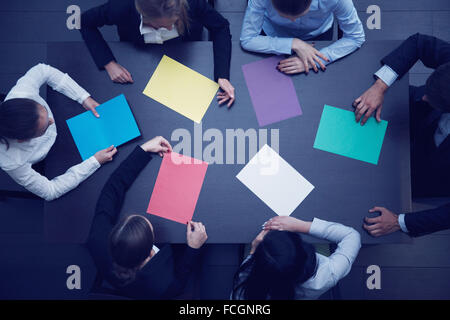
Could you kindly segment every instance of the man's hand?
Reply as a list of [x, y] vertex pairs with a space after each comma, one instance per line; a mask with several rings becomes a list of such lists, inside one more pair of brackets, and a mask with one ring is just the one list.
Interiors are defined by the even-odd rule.
[[320, 66], [322, 70], [325, 70], [325, 66], [321, 59], [325, 61], [329, 62], [329, 60], [326, 56], [316, 49], [311, 45], [299, 39], [294, 38], [292, 44], [292, 50], [296, 53], [303, 65], [305, 73], [309, 73], [309, 65], [313, 68], [316, 73], [318, 70], [316, 63], [317, 62]]
[[125, 84], [126, 83], [132, 83], [134, 82], [130, 73], [123, 67], [114, 61], [112, 61], [106, 65], [105, 64], [105, 68], [109, 75], [111, 80], [114, 82], [119, 83]]
[[100, 117], [97, 111], [96, 112], [96, 107], [99, 106], [99, 103], [95, 101], [92, 97], [88, 97], [82, 104], [85, 109], [92, 112], [94, 116], [98, 118]]
[[218, 78], [218, 83], [222, 91], [217, 94], [217, 98], [219, 101], [219, 105], [223, 105], [222, 104], [227, 102], [228, 100], [228, 105], [227, 103], [228, 109], [234, 103], [235, 99], [235, 89], [227, 79], [220, 78], [219, 80]]
[[98, 162], [102, 165], [113, 160], [113, 156], [117, 153], [117, 149], [113, 146], [110, 146], [110, 147], [99, 151], [94, 155]]
[[400, 226], [398, 222], [398, 215], [395, 214], [387, 209], [383, 207], [374, 207], [368, 211], [372, 213], [375, 212], [379, 212], [382, 214], [379, 216], [374, 218], [370, 218], [366, 217], [364, 227], [372, 236], [377, 237], [395, 232], [399, 230]]
[[172, 150], [172, 148], [169, 142], [164, 138], [160, 136], [159, 136], [152, 139], [141, 145], [141, 147], [145, 152], [149, 152], [158, 153], [162, 158], [164, 153], [173, 151]]
[[352, 103], [355, 108], [355, 112], [356, 120], [358, 123], [364, 114], [365, 115], [361, 122], [361, 125], [364, 125], [372, 114], [376, 111], [376, 119], [379, 123], [381, 120], [381, 114], [385, 91], [387, 90], [388, 86], [379, 78], [371, 87]]
[[194, 249], [199, 249], [205, 243], [207, 239], [207, 235], [205, 226], [200, 222], [196, 222], [190, 221], [187, 224], [187, 242], [188, 246]]

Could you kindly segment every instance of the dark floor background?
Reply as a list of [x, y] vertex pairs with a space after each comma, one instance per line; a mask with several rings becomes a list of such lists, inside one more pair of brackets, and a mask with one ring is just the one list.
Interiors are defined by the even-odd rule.
[[[0, 200], [0, 299], [89, 298], [88, 293], [95, 277], [95, 268], [87, 251], [82, 246], [49, 244], [44, 242], [42, 200], [8, 199]], [[450, 299], [450, 230], [414, 240], [412, 244], [376, 245], [363, 247], [351, 273], [341, 281], [333, 296], [328, 292], [323, 298], [339, 297], [343, 299]], [[21, 75], [38, 62], [45, 62], [47, 41], [81, 41], [77, 30], [70, 31], [65, 27], [67, 18], [66, 9], [71, 4], [79, 5], [82, 11], [105, 2], [105, 0], [1, 0], [0, 5], [0, 92], [7, 93]], [[450, 42], [450, 0], [353, 0], [365, 27], [368, 16], [366, 12], [368, 6], [375, 4], [381, 7], [381, 30], [366, 30], [366, 40], [379, 40], [383, 39], [402, 40], [417, 32], [434, 35]], [[198, 297], [202, 299], [227, 299], [231, 289], [232, 277], [239, 264], [240, 250], [237, 245], [208, 245], [205, 263], [197, 287]], [[230, 22], [234, 41], [238, 40], [247, 0], [215, 0], [215, 6]], [[66, 267], [73, 264], [79, 265], [82, 271], [82, 289], [70, 291], [66, 287]], [[369, 291], [366, 287], [367, 267], [373, 264], [380, 265], [382, 273], [382, 289]], [[414, 85], [423, 84], [431, 71], [418, 62], [411, 72], [410, 83]], [[414, 209], [418, 210], [435, 206], [450, 199], [414, 199]], [[112, 27], [104, 27], [103, 32], [107, 41], [119, 40]]]

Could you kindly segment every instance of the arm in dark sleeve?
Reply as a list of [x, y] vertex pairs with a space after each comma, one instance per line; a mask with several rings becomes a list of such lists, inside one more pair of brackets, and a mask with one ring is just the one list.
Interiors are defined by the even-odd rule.
[[186, 245], [182, 255], [175, 260], [174, 275], [175, 277], [164, 296], [167, 300], [175, 297], [181, 294], [194, 270], [198, 265], [201, 249], [194, 249]]
[[405, 223], [409, 233], [408, 234], [413, 237], [417, 237], [443, 230], [450, 228], [450, 203], [445, 205], [434, 209], [428, 210], [412, 213], [405, 214]]
[[190, 1], [190, 5], [195, 7], [193, 9], [194, 18], [203, 24], [209, 31], [213, 42], [214, 64], [214, 77], [216, 82], [219, 78], [230, 79], [231, 47], [231, 35], [228, 21], [204, 0], [196, 0], [194, 1]]
[[113, 173], [106, 183], [102, 191], [97, 204], [95, 214], [91, 228], [87, 246], [90, 251], [100, 273], [104, 275], [108, 272], [112, 263], [108, 250], [109, 242], [109, 235], [117, 221], [124, 199], [126, 192], [135, 180], [139, 174], [152, 158], [150, 154], [145, 152], [139, 145], [121, 164]]
[[112, 17], [111, 9], [112, 5], [110, 1], [108, 3], [91, 9], [83, 13], [81, 17], [81, 28], [80, 30], [82, 37], [86, 44], [93, 58], [95, 63], [99, 69], [103, 69], [105, 65], [112, 61], [116, 60], [109, 46], [103, 37], [99, 29], [101, 27], [105, 25], [111, 25], [115, 24]]
[[421, 60], [427, 67], [435, 69], [445, 63], [450, 61], [450, 43], [444, 41], [432, 36], [423, 35], [418, 33], [411, 36], [401, 44], [398, 48], [382, 59], [382, 63], [390, 67], [401, 77], [408, 72], [417, 61]]

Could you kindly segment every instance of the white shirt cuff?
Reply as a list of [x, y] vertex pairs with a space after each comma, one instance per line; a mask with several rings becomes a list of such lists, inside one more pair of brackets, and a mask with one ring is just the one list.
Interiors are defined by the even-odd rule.
[[96, 170], [101, 167], [101, 165], [98, 161], [95, 156], [91, 156], [91, 157], [84, 161], [88, 162], [92, 169]]
[[375, 76], [376, 76], [384, 82], [387, 86], [391, 86], [396, 80], [398, 78], [398, 74], [391, 68], [387, 65], [384, 65], [383, 67], [378, 70], [375, 74]]
[[309, 234], [315, 237], [321, 238], [323, 235], [327, 226], [328, 226], [329, 222], [327, 221], [316, 218], [314, 218], [312, 222], [310, 227]]
[[405, 214], [400, 214], [398, 217], [398, 222], [402, 231], [406, 233], [408, 233], [409, 232], [406, 226], [404, 218]]

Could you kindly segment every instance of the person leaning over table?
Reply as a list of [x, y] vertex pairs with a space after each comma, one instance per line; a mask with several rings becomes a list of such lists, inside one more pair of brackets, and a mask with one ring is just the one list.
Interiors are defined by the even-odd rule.
[[450, 196], [450, 54], [450, 43], [434, 37], [417, 33], [411, 36], [397, 48], [381, 60], [382, 66], [375, 74], [376, 81], [370, 88], [354, 101], [356, 121], [361, 121], [362, 126], [373, 113], [377, 121], [381, 121], [381, 113], [383, 106], [384, 95], [390, 86], [394, 84], [397, 78], [404, 76], [419, 59], [425, 66], [435, 69], [426, 82], [425, 86], [419, 87], [411, 86], [409, 96], [411, 121], [411, 169], [412, 189], [413, 197]]
[[[249, 0], [244, 19], [240, 38], [241, 46], [246, 50], [255, 52], [275, 54], [293, 54], [292, 56], [281, 61], [277, 68], [287, 74], [308, 73], [310, 68], [317, 72], [319, 67], [324, 71], [327, 65], [351, 53], [361, 47], [365, 40], [364, 29], [351, 0]], [[309, 44], [305, 41], [326, 40], [332, 40], [334, 18], [336, 18], [340, 28], [343, 32], [343, 37], [330, 45], [320, 50], [315, 49], [313, 44]]]
[[40, 87], [46, 83], [55, 90], [80, 103], [86, 110], [90, 110], [95, 116], [100, 117], [95, 108], [99, 105], [95, 100], [68, 75], [46, 64], [38, 64], [29, 70], [24, 76], [19, 79], [0, 105], [0, 167], [16, 182], [34, 194], [48, 201], [54, 200], [75, 188], [92, 174], [102, 165], [110, 161], [118, 150], [113, 146], [100, 151], [93, 156], [77, 165], [71, 167], [65, 173], [50, 180], [36, 171], [32, 166], [44, 159], [55, 142], [57, 131], [52, 112], [48, 104], [39, 94]]
[[107, 43], [102, 36], [98, 28], [107, 25], [116, 25], [121, 41], [132, 42], [138, 44], [160, 44], [175, 38], [180, 38], [185, 41], [200, 41], [204, 26], [209, 30], [213, 43], [214, 65], [214, 78], [218, 83], [223, 92], [219, 92], [217, 96], [220, 105], [227, 102], [229, 108], [235, 100], [235, 88], [230, 84], [231, 37], [228, 21], [208, 4], [206, 0], [110, 0], [105, 4], [91, 9], [83, 13], [81, 19], [81, 34], [96, 64], [99, 69], [106, 69], [112, 81], [120, 83], [133, 83], [133, 78], [129, 71], [118, 63]]
[[182, 252], [175, 252], [169, 244], [159, 250], [154, 244], [155, 239], [153, 226], [147, 218], [141, 215], [131, 214], [119, 220], [119, 216], [126, 193], [139, 174], [152, 159], [153, 153], [157, 153], [161, 156], [170, 156], [171, 147], [168, 141], [161, 137], [157, 137], [136, 148], [120, 165], [112, 174], [104, 186], [97, 203], [88, 241], [87, 246], [93, 258], [102, 279], [106, 281], [117, 290], [119, 295], [141, 299], [171, 299], [181, 294], [199, 259], [200, 249], [207, 239], [206, 228], [201, 222], [187, 222], [187, 244]]
[[[349, 273], [361, 246], [360, 234], [352, 228], [343, 225], [314, 218], [313, 222], [307, 222], [291, 217], [279, 216], [271, 219], [263, 225], [263, 230], [252, 243], [250, 254], [244, 261], [236, 273], [231, 296], [233, 300], [270, 300], [315, 299], [337, 284], [339, 280]], [[322, 239], [337, 243], [337, 249], [328, 258], [316, 252], [312, 245], [302, 240], [301, 234], [307, 234]]]

